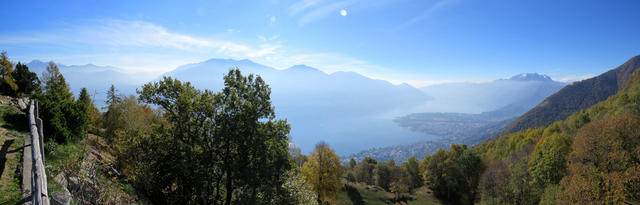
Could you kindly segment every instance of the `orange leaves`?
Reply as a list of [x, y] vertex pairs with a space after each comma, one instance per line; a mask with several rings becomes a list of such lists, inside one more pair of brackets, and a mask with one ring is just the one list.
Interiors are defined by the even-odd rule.
[[638, 152], [638, 141], [640, 137], [640, 118], [624, 113], [615, 117], [590, 123], [581, 128], [575, 139], [572, 147], [574, 151], [570, 154], [568, 165], [570, 175], [564, 178], [561, 183], [565, 189], [563, 199], [572, 203], [587, 203], [592, 202], [615, 203], [621, 203], [629, 198], [637, 198], [637, 192], [640, 188], [636, 183], [640, 181], [639, 164], [634, 152]]

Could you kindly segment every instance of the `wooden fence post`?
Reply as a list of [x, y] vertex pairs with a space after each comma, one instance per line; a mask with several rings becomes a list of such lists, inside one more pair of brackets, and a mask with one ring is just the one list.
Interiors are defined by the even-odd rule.
[[43, 156], [44, 158], [43, 152], [42, 137], [41, 133], [42, 121], [41, 119], [36, 118], [35, 113], [37, 112], [36, 103], [33, 101], [31, 101], [29, 111], [29, 120], [31, 139], [32, 165], [32, 170], [30, 170], [32, 173], [31, 177], [32, 181], [32, 205], [38, 205], [42, 204], [45, 205], [49, 205], [48, 193], [47, 188], [47, 182], [46, 171], [44, 165]]

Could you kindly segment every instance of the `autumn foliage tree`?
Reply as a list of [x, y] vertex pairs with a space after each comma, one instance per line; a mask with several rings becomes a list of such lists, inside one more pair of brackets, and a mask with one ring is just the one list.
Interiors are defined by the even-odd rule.
[[640, 200], [639, 194], [640, 188], [640, 153], [640, 119], [626, 112], [612, 118], [596, 121], [586, 125], [580, 130], [575, 139], [572, 147], [573, 151], [569, 156], [569, 175], [562, 180], [561, 184], [564, 189], [561, 195], [561, 200], [568, 203], [587, 204], [592, 203], [621, 204], [627, 200]]
[[13, 72], [13, 68], [14, 64], [9, 59], [6, 51], [2, 51], [0, 54], [0, 87], [1, 91], [7, 95], [15, 95], [18, 88], [18, 86], [14, 81], [12, 76]]
[[338, 157], [326, 143], [320, 142], [316, 147], [314, 151], [309, 158], [309, 160], [303, 165], [302, 169], [305, 179], [311, 183], [315, 192], [317, 193], [318, 202], [321, 204], [327, 204], [333, 202], [336, 198], [341, 187], [340, 180], [341, 165]]

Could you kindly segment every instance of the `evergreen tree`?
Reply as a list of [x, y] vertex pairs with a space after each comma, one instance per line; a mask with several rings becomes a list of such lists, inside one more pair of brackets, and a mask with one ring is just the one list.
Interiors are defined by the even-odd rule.
[[98, 110], [95, 106], [86, 88], [82, 88], [77, 102], [87, 115], [86, 117], [87, 117], [88, 128], [94, 130], [91, 132], [97, 132], [97, 128], [99, 127], [100, 116], [100, 112]]
[[102, 117], [102, 124], [105, 129], [103, 134], [107, 140], [112, 140], [115, 136], [115, 131], [125, 126], [120, 119], [122, 114], [122, 109], [118, 106], [120, 106], [123, 100], [121, 96], [116, 89], [112, 84], [107, 93], [107, 98], [106, 102], [107, 106], [106, 105], [107, 110]]
[[40, 85], [40, 82], [38, 78], [36, 73], [29, 71], [29, 69], [25, 64], [18, 63], [15, 70], [13, 72], [12, 76], [14, 80], [18, 87], [17, 92], [18, 95], [28, 95], [39, 89]]
[[54, 62], [50, 62], [43, 74], [44, 93], [39, 94], [35, 97], [40, 101], [40, 112], [44, 122], [44, 129], [48, 133], [47, 136], [61, 143], [66, 141], [83, 137], [86, 133], [88, 115], [85, 106], [81, 103], [76, 103], [63, 76]]
[[107, 98], [106, 103], [108, 106], [115, 105], [122, 103], [122, 98], [118, 91], [113, 84], [112, 84], [108, 91], [107, 92]]

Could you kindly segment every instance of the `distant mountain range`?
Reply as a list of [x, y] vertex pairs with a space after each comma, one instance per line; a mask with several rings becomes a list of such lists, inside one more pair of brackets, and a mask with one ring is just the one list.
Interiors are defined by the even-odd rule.
[[[119, 68], [111, 66], [99, 66], [91, 64], [81, 65], [73, 65], [69, 66], [61, 64], [57, 64], [61, 72], [65, 78], [71, 89], [75, 93], [79, 93], [80, 89], [84, 87], [87, 88], [90, 94], [94, 95], [96, 105], [103, 106], [106, 99], [106, 92], [112, 83], [114, 84], [119, 91], [125, 94], [135, 94], [135, 89], [147, 81], [154, 78], [147, 73], [130, 74]], [[41, 76], [49, 62], [34, 60], [26, 64], [31, 71]]]
[[629, 78], [629, 77], [640, 65], [640, 56], [635, 56], [616, 68], [598, 76], [571, 84], [547, 98], [535, 107], [521, 116], [500, 133], [502, 135], [511, 133], [530, 128], [545, 126], [559, 120], [563, 120], [574, 112], [588, 108], [597, 103], [607, 99], [608, 97], [616, 94]]
[[[82, 87], [86, 87], [94, 95], [97, 106], [103, 106], [108, 88], [112, 83], [124, 95], [135, 94], [135, 90], [147, 81], [159, 79], [163, 76], [170, 76], [183, 81], [189, 81], [197, 88], [218, 91], [223, 87], [223, 76], [232, 68], [239, 68], [243, 74], [259, 74], [272, 88], [272, 99], [278, 118], [286, 118], [292, 126], [291, 140], [306, 152], [311, 152], [318, 141], [325, 140], [341, 155], [372, 147], [394, 144], [402, 144], [435, 138], [435, 136], [411, 132], [396, 125], [392, 120], [396, 116], [413, 112], [432, 98], [423, 92], [406, 84], [395, 85], [386, 81], [372, 79], [353, 72], [338, 72], [327, 74], [315, 68], [303, 65], [299, 65], [283, 70], [279, 70], [247, 60], [211, 59], [203, 62], [184, 65], [164, 74], [159, 77], [141, 76], [129, 74], [116, 67], [106, 66], [98, 66], [90, 64], [77, 66], [58, 65], [74, 93], [78, 93]], [[33, 61], [27, 64], [32, 71], [41, 74], [45, 69], [47, 62]]]
[[[160, 76], [171, 76], [183, 81], [190, 81], [197, 88], [218, 91], [224, 86], [222, 77], [231, 68], [237, 67], [245, 74], [253, 73], [262, 76], [272, 89], [272, 99], [278, 118], [286, 118], [292, 126], [291, 140], [306, 152], [310, 152], [318, 141], [325, 140], [342, 156], [361, 150], [401, 161], [408, 156], [423, 156], [451, 143], [477, 143], [505, 128], [504, 132], [530, 126], [525, 123], [535, 123], [525, 117], [546, 104], [557, 105], [559, 101], [552, 96], [509, 126], [508, 124], [564, 85], [543, 74], [528, 73], [484, 83], [449, 83], [429, 86], [418, 89], [406, 84], [395, 85], [386, 81], [372, 79], [353, 72], [337, 72], [328, 74], [310, 66], [300, 65], [281, 70], [258, 64], [249, 60], [211, 59], [203, 62], [181, 66]], [[91, 65], [70, 66], [59, 64], [60, 69], [76, 94], [83, 86], [95, 95], [96, 105], [104, 105], [106, 91], [112, 83], [123, 95], [135, 94], [135, 89], [144, 83], [160, 78], [147, 73], [130, 74], [116, 67]], [[616, 69], [592, 79], [574, 83], [557, 93], [567, 92], [573, 93], [578, 91], [563, 91], [574, 87], [585, 88], [584, 93], [591, 93], [595, 96], [573, 97], [582, 100], [586, 106], [605, 99], [619, 87], [639, 63], [638, 56]], [[48, 64], [38, 60], [26, 64], [32, 70], [40, 75]], [[586, 89], [583, 82], [588, 82], [592, 89]], [[542, 122], [549, 122], [561, 116], [556, 116]], [[369, 149], [393, 145], [392, 149], [383, 148]], [[364, 156], [362, 152], [351, 156]]]
[[513, 105], [522, 105], [523, 109], [523, 113], [551, 94], [562, 88], [565, 84], [560, 82], [554, 81], [546, 75], [534, 73], [523, 73], [507, 79], [501, 79], [488, 82], [477, 83], [469, 82], [437, 84], [420, 88], [423, 91], [435, 99], [425, 104], [424, 110], [431, 112], [476, 113], [489, 112]]
[[561, 89], [566, 84], [554, 81], [546, 75], [533, 73], [524, 73], [505, 79], [482, 83], [448, 83], [425, 87], [421, 89], [435, 98], [427, 104], [440, 101], [444, 105], [456, 104], [448, 109], [455, 109], [474, 107], [473, 109], [487, 109], [502, 106], [496, 109], [475, 114], [451, 112], [431, 112], [415, 113], [397, 118], [393, 120], [401, 126], [413, 131], [443, 137], [439, 139], [425, 141], [404, 145], [398, 145], [366, 150], [349, 156], [344, 159], [356, 158], [360, 160], [367, 156], [372, 156], [379, 160], [385, 161], [391, 158], [401, 163], [411, 156], [415, 156], [421, 158], [435, 151], [441, 147], [445, 147], [453, 143], [473, 145], [479, 143], [500, 132], [510, 123], [548, 96]]
[[[640, 66], [640, 56], [635, 56], [620, 66], [598, 76], [568, 85], [561, 89], [515, 120], [497, 135], [492, 136], [489, 140], [497, 139], [501, 135], [515, 132], [529, 128], [533, 128], [548, 125], [559, 120], [563, 120], [573, 113], [586, 109], [609, 98], [621, 90], [630, 77]], [[367, 156], [383, 161], [394, 158], [396, 162], [401, 162], [412, 156], [414, 157], [421, 158], [436, 151], [441, 147], [445, 148], [454, 143], [468, 143], [473, 144], [479, 142], [477, 138], [449, 138], [446, 137], [438, 139], [403, 145], [397, 145], [379, 148], [365, 150], [347, 157], [342, 160], [347, 160], [354, 158], [360, 160]], [[419, 116], [420, 114], [405, 116], [408, 118], [425, 118], [433, 121], [437, 119], [454, 119], [459, 118], [472, 119], [476, 117], [480, 117], [484, 114], [467, 116], [460, 114], [433, 114], [425, 116]], [[527, 75], [522, 75], [517, 79], [523, 79], [530, 78], [528, 73]], [[592, 112], [598, 108], [591, 108]], [[533, 79], [541, 79], [539, 76]]]
[[[460, 83], [442, 84], [437, 86], [438, 92], [448, 91], [456, 94], [446, 95], [449, 101], [462, 101], [470, 106], [481, 104], [489, 106], [503, 106], [497, 109], [476, 114], [458, 113], [443, 113], [437, 112], [415, 113], [394, 119], [398, 124], [413, 131], [450, 138], [454, 138], [458, 141], [470, 144], [480, 142], [504, 129], [511, 122], [550, 95], [562, 88], [566, 84], [554, 81], [549, 76], [533, 73], [523, 73], [507, 79], [502, 79], [484, 83]], [[470, 97], [477, 100], [462, 100]], [[434, 90], [430, 86], [424, 90]], [[439, 101], [436, 97], [433, 101]]]
[[162, 76], [170, 76], [183, 81], [190, 81], [197, 88], [217, 91], [224, 87], [222, 76], [227, 73], [230, 68], [238, 67], [245, 74], [259, 74], [272, 88], [272, 99], [278, 118], [286, 118], [292, 126], [291, 135], [294, 142], [306, 152], [311, 152], [316, 143], [322, 140], [327, 141], [335, 150], [339, 154], [345, 154], [372, 147], [394, 144], [407, 143], [435, 138], [434, 136], [411, 132], [395, 125], [391, 119], [396, 116], [413, 112], [432, 98], [423, 92], [407, 84], [395, 85], [386, 81], [372, 79], [353, 72], [336, 72], [327, 74], [315, 68], [303, 65], [294, 66], [283, 70], [279, 70], [247, 60], [213, 59], [199, 63], [184, 65]]

